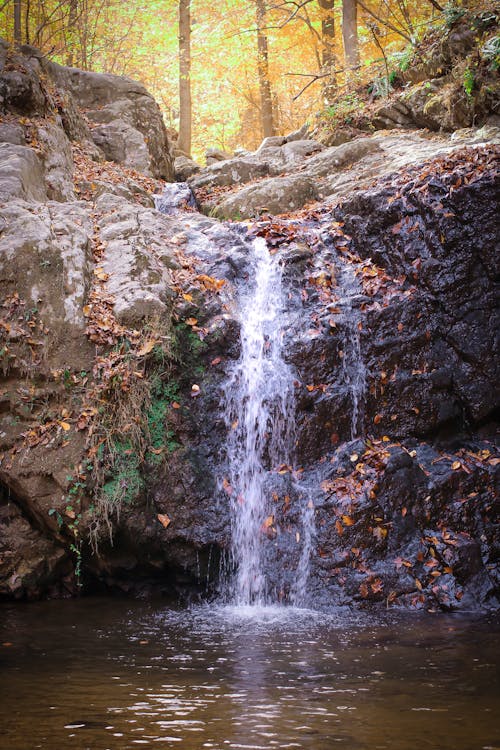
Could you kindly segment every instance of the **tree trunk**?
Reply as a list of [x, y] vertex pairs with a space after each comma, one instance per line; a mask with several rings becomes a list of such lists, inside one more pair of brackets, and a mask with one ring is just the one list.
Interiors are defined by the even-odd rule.
[[257, 22], [258, 62], [258, 72], [261, 107], [261, 117], [263, 136], [267, 137], [275, 135], [273, 117], [273, 106], [271, 89], [269, 75], [269, 64], [268, 41], [265, 32], [265, 19], [266, 11], [265, 0], [256, 0]]
[[345, 63], [345, 67], [350, 70], [357, 68], [359, 65], [359, 53], [357, 23], [357, 0], [343, 0], [343, 4], [342, 9], [343, 13], [342, 20], [342, 28]]
[[322, 74], [324, 75], [322, 89], [323, 95], [326, 105], [331, 103], [337, 91], [336, 75], [335, 40], [334, 0], [317, 0], [321, 13], [322, 64]]
[[66, 66], [73, 67], [75, 63], [75, 53], [76, 31], [78, 12], [78, 0], [69, 0], [68, 27], [68, 32], [66, 35]]
[[21, 0], [14, 0], [14, 39], [17, 44], [22, 44], [22, 32], [21, 27], [22, 17]]
[[180, 104], [179, 131], [178, 148], [190, 156], [191, 152], [192, 117], [191, 86], [191, 51], [190, 47], [191, 35], [191, 27], [190, 0], [179, 0], [179, 100]]

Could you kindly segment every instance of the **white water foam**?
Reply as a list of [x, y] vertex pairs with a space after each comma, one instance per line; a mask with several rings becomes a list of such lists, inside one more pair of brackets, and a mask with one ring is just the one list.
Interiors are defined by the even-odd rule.
[[249, 255], [249, 272], [254, 278], [242, 296], [240, 311], [241, 337], [241, 355], [231, 371], [225, 390], [226, 417], [229, 436], [227, 443], [228, 490], [231, 495], [232, 517], [232, 554], [236, 572], [232, 599], [239, 605], [261, 605], [266, 603], [267, 584], [262, 563], [262, 545], [266, 529], [265, 524], [270, 512], [270, 502], [268, 480], [271, 470], [282, 464], [290, 464], [294, 438], [294, 406], [293, 369], [284, 361], [282, 348], [283, 332], [282, 314], [285, 304], [282, 287], [282, 273], [279, 259], [271, 254], [264, 240], [258, 237], [253, 244], [253, 255]]

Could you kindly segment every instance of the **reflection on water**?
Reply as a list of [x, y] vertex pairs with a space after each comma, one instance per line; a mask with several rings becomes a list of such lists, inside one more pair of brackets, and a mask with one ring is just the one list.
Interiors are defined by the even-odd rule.
[[442, 615], [378, 617], [341, 612], [331, 614], [282, 608], [196, 608], [189, 611], [168, 610], [161, 605], [98, 599], [3, 606], [0, 610], [0, 749], [120, 750], [142, 746], [153, 748], [266, 750], [290, 748], [368, 750], [388, 749], [479, 750], [500, 749], [498, 650], [499, 621]]

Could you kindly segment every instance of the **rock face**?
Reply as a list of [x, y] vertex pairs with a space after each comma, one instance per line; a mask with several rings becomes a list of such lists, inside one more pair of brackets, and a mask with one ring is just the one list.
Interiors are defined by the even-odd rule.
[[[268, 213], [276, 214], [294, 211], [308, 203], [326, 199], [333, 202], [351, 193], [368, 187], [374, 178], [397, 171], [409, 164], [459, 148], [465, 144], [483, 142], [500, 142], [500, 131], [492, 125], [479, 131], [465, 130], [448, 137], [440, 137], [417, 133], [392, 132], [388, 134], [357, 138], [341, 145], [324, 148], [314, 141], [296, 141], [282, 143], [283, 138], [274, 138], [271, 145], [264, 144], [253, 154], [228, 160], [203, 170], [188, 179], [202, 210], [223, 219], [247, 219]], [[228, 191], [219, 191], [225, 185]]]
[[276, 599], [290, 601], [297, 569], [309, 567], [304, 603], [464, 609], [498, 608], [498, 455], [494, 443], [497, 410], [495, 249], [498, 245], [498, 133], [494, 128], [456, 133], [451, 137], [397, 131], [324, 148], [301, 132], [265, 141], [257, 152], [220, 161], [188, 177], [202, 206], [224, 217], [287, 213], [263, 218], [252, 226], [222, 223], [195, 210], [188, 184], [171, 184], [153, 208], [150, 193], [164, 188], [149, 175], [172, 175], [168, 144], [154, 104], [139, 83], [52, 66], [30, 48], [16, 56], [2, 46], [0, 149], [0, 347], [3, 359], [0, 395], [0, 596], [19, 598], [73, 595], [79, 587], [144, 593], [153, 588], [179, 596], [212, 595], [223, 585], [221, 570], [231, 570], [229, 492], [224, 482], [227, 430], [223, 412], [224, 382], [240, 350], [239, 291], [248, 288], [252, 237], [262, 235], [283, 263], [283, 328], [285, 357], [295, 375], [296, 439], [294, 467], [269, 467], [269, 523], [263, 527], [263, 560]]
[[18, 145], [35, 140], [41, 142], [40, 153], [47, 159], [46, 169], [52, 173], [53, 189], [58, 194], [50, 195], [57, 200], [66, 200], [70, 197], [63, 176], [72, 170], [70, 150], [68, 140], [91, 141], [97, 147], [94, 151], [96, 158], [106, 158], [139, 170], [154, 177], [172, 180], [174, 176], [172, 157], [166, 129], [157, 103], [140, 83], [122, 77], [88, 72], [63, 67], [48, 61], [35, 48], [24, 46], [17, 54], [0, 39], [0, 105], [4, 113], [23, 114], [36, 117], [49, 117], [42, 123], [32, 125], [30, 132], [14, 136]]

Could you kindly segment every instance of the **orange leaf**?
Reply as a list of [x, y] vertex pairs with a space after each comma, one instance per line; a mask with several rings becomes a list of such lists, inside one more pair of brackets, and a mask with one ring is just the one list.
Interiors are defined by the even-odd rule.
[[160, 522], [164, 528], [166, 528], [170, 525], [171, 521], [171, 519], [165, 514], [157, 514], [157, 517]]
[[382, 415], [380, 414], [376, 414], [373, 420], [374, 424], [378, 424], [380, 423], [382, 419]]
[[68, 431], [71, 429], [71, 425], [67, 422], [58, 420], [58, 424], [61, 426], [64, 431]]
[[353, 518], [349, 516], [345, 515], [343, 515], [341, 516], [343, 524], [346, 526], [350, 526], [354, 525], [355, 522]]
[[336, 520], [335, 525], [335, 527], [339, 536], [342, 536], [344, 531], [344, 529], [341, 522], [338, 520]]
[[274, 517], [273, 515], [269, 515], [264, 521], [262, 525], [263, 528], [266, 529], [270, 528], [274, 523]]

